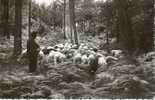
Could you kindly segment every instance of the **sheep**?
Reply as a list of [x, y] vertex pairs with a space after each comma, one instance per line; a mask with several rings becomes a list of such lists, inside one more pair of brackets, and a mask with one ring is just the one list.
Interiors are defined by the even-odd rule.
[[115, 57], [119, 57], [122, 52], [123, 54], [123, 51], [121, 50], [111, 50], [112, 55]]
[[87, 46], [83, 46], [84, 51], [85, 50], [88, 50], [90, 48]]
[[[21, 62], [22, 59], [26, 60], [27, 58], [28, 60], [27, 49], [26, 49], [24, 50], [23, 50], [21, 54], [18, 58], [17, 61], [20, 62]], [[45, 48], [46, 47], [41, 47], [39, 52], [38, 55], [38, 59], [39, 61], [43, 59], [44, 55], [45, 55], [43, 51]]]
[[88, 64], [88, 58], [86, 54], [82, 55], [81, 60], [83, 65], [84, 64]]
[[20, 62], [24, 57], [24, 59], [27, 58], [27, 49], [23, 50], [21, 54], [18, 58], [17, 61]]
[[106, 58], [105, 56], [99, 53], [97, 53], [96, 56], [98, 60], [98, 64], [99, 66], [106, 65], [107, 65]]
[[107, 55], [106, 60], [109, 60], [118, 61], [118, 58], [112, 56], [108, 56]]
[[64, 46], [65, 51], [66, 50], [70, 50], [72, 48], [72, 44], [70, 43], [66, 43]]
[[57, 61], [60, 61], [62, 63], [65, 61], [66, 57], [65, 55], [60, 52], [55, 52], [54, 55], [54, 64], [57, 65]]
[[90, 67], [90, 70], [89, 70], [91, 74], [95, 74], [96, 70], [97, 72], [98, 66], [98, 59], [96, 55], [97, 54], [90, 54], [88, 57], [88, 63]]
[[62, 48], [64, 48], [64, 44], [59, 44], [55, 45], [55, 47]]
[[64, 45], [62, 44], [58, 44], [54, 46], [54, 48], [55, 50], [60, 52], [63, 48], [64, 50]]
[[48, 56], [47, 52], [44, 52], [44, 50], [40, 50], [38, 56], [38, 60], [40, 65], [44, 65], [46, 63], [47, 65], [48, 61], [48, 57], [46, 56]]
[[73, 63], [76, 64], [80, 62], [81, 64], [81, 57], [82, 57], [81, 53], [75, 52], [73, 58]]
[[91, 54], [90, 55], [92, 54], [95, 55], [97, 53], [91, 50], [86, 51], [89, 53], [87, 54]]
[[39, 67], [38, 66], [40, 73], [44, 73], [45, 74], [48, 68], [49, 61], [48, 63], [49, 59], [49, 54], [43, 52], [43, 50], [40, 50], [39, 53], [38, 57], [38, 61]]
[[55, 54], [56, 51], [50, 51], [49, 55], [48, 53], [47, 62], [49, 63], [53, 62], [53, 61]]
[[82, 48], [86, 45], [83, 43], [81, 43], [79, 47], [79, 49], [84, 49]]
[[90, 54], [88, 57], [88, 64], [90, 65], [92, 61], [96, 60], [95, 59], [95, 55], [94, 54]]
[[75, 45], [72, 45], [71, 49], [78, 49], [78, 45], [74, 44]]
[[67, 59], [68, 59], [72, 58], [76, 50], [75, 49], [71, 49], [69, 50], [62, 50], [62, 53], [66, 55]]
[[39, 52], [39, 58], [43, 58], [45, 54], [44, 53], [41, 49]]
[[56, 51], [50, 51], [49, 55], [47, 55], [47, 59], [46, 57], [48, 63], [50, 63], [54, 61], [54, 65], [57, 65], [58, 61], [62, 62], [61, 63], [65, 61], [66, 57], [65, 55], [60, 52]]
[[106, 58], [103, 56], [102, 56], [98, 58], [98, 65], [100, 66], [107, 65]]
[[47, 49], [50, 50], [54, 49], [54, 47], [50, 46], [48, 46]]
[[112, 56], [107, 56], [106, 59], [107, 65], [113, 64], [120, 59], [117, 58]]

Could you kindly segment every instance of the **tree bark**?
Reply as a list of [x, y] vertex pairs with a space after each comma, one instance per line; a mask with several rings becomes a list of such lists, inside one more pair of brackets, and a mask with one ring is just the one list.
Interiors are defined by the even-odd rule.
[[10, 39], [10, 35], [8, 30], [8, 26], [9, 12], [9, 0], [2, 0], [3, 8], [3, 13], [2, 17], [3, 15], [2, 19], [4, 27], [3, 28], [3, 36], [7, 36], [8, 39]]
[[129, 14], [127, 10], [128, 4], [127, 0], [115, 0], [116, 4], [117, 4], [118, 16], [119, 25], [120, 35], [120, 41], [122, 48], [128, 52], [129, 53], [133, 53], [135, 47], [134, 44], [134, 36], [132, 30], [131, 22]]
[[64, 31], [64, 39], [66, 39], [66, 27], [65, 29], [66, 25], [66, 21], [65, 23], [66, 15], [66, 9], [65, 11], [66, 7], [66, 0], [64, 0], [64, 17], [63, 15], [64, 19], [63, 18], [64, 22], [64, 29], [63, 27]]
[[73, 41], [73, 43], [78, 45], [78, 37], [75, 24], [75, 1], [73, 0], [69, 0], [70, 12], [70, 22], [71, 34]]
[[29, 25], [29, 28], [28, 33], [29, 31], [29, 36], [30, 38], [31, 30], [31, 0], [29, 0], [29, 23], [28, 21]]
[[70, 29], [71, 31], [70, 24], [70, 19], [69, 6], [69, 0], [66, 0], [65, 14], [65, 27], [66, 39], [70, 42], [71, 42], [71, 38]]
[[78, 44], [79, 40], [78, 42], [78, 36], [76, 31], [75, 20], [75, 7], [74, 9], [75, 4], [74, 0], [66, 0], [66, 8], [65, 13], [66, 11], [65, 18], [65, 27], [66, 39], [70, 41], [69, 42], [73, 43], [74, 44]]
[[[56, 17], [56, 13], [54, 13], [53, 20], [53, 30], [56, 31], [56, 21], [55, 23]], [[57, 9], [55, 8], [57, 7], [55, 3], [54, 2], [53, 7], [54, 12], [56, 12]]]
[[144, 26], [144, 31], [141, 36], [142, 36], [142, 39], [140, 40], [141, 42], [141, 47], [140, 45], [141, 48], [140, 49], [145, 51], [143, 52], [148, 52], [153, 50], [154, 44], [154, 37], [153, 39], [154, 32], [153, 31], [154, 27], [153, 29], [154, 19], [154, 14], [153, 10], [154, 8], [154, 4], [153, 0], [149, 0], [144, 2], [148, 2], [148, 4], [145, 4], [143, 7], [143, 11], [145, 15], [146, 13], [147, 17], [146, 16], [144, 20], [144, 24], [145, 28]]
[[14, 57], [16, 57], [20, 55], [22, 50], [22, 0], [15, 0], [15, 18], [16, 30], [14, 34]]

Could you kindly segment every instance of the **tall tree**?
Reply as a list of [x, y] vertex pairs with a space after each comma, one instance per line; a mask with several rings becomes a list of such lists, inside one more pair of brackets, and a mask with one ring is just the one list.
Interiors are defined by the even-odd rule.
[[78, 36], [76, 31], [75, 20], [75, 0], [69, 0], [70, 16], [70, 26], [71, 30], [69, 31], [71, 31], [71, 35], [73, 39], [73, 43], [77, 44], [78, 46]]
[[3, 9], [3, 13], [2, 18], [4, 27], [3, 25], [3, 34], [5, 37], [6, 35], [9, 40], [10, 37], [8, 29], [8, 25], [9, 13], [9, 0], [2, 0]]
[[73, 43], [78, 44], [79, 40], [78, 42], [78, 36], [76, 31], [75, 20], [75, 1], [73, 0], [66, 0], [66, 8], [65, 12], [66, 10], [65, 19], [65, 25], [66, 23], [65, 27], [67, 27], [65, 29], [66, 33], [65, 31], [66, 35], [66, 38], [72, 42]]
[[145, 53], [149, 51], [153, 50], [153, 40], [154, 42], [153, 37], [153, 8], [154, 10], [153, 5], [153, 0], [134, 0], [130, 1], [130, 11], [132, 18], [132, 28], [134, 32], [135, 38], [135, 44], [136, 50], [138, 54]]
[[30, 38], [31, 28], [31, 5], [32, 1], [30, 0], [29, 1], [29, 23], [28, 21], [29, 25], [29, 28], [28, 33], [29, 31], [29, 36]]
[[2, 0], [0, 0], [0, 36], [2, 36], [1, 25], [2, 27], [2, 19], [3, 21], [2, 16]]
[[65, 8], [66, 10], [66, 0], [64, 0], [64, 12], [62, 13], [64, 13], [63, 17], [65, 17], [63, 19], [64, 23], [63, 21], [64, 27], [63, 26], [64, 32], [64, 39], [66, 39], [66, 31], [65, 30], [66, 24], [65, 20], [66, 16], [65, 18], [66, 12]]
[[[56, 13], [54, 13], [53, 18], [53, 28], [54, 32], [56, 28], [56, 21], [55, 23], [56, 17]], [[54, 2], [53, 5], [53, 11], [56, 12], [57, 8], [56, 2]]]
[[144, 26], [144, 31], [142, 33], [140, 37], [141, 38], [140, 43], [141, 41], [140, 48], [142, 50], [144, 51], [142, 52], [148, 52], [152, 50], [153, 50], [154, 43], [153, 34], [154, 33], [153, 30], [154, 14], [153, 16], [154, 10], [153, 12], [154, 7], [154, 3], [153, 0], [149, 0], [145, 1], [145, 0], [143, 1], [142, 10], [142, 11], [145, 15], [143, 23], [145, 27]]
[[15, 0], [15, 21], [16, 27], [14, 35], [14, 56], [16, 57], [21, 54], [22, 48], [22, 0]]
[[66, 0], [65, 14], [65, 28], [66, 38], [67, 40], [72, 41], [70, 33], [70, 19], [69, 6], [69, 0]]
[[115, 2], [117, 6], [118, 19], [119, 25], [120, 36], [119, 39], [120, 37], [120, 42], [123, 49], [127, 51], [129, 52], [127, 53], [132, 53], [134, 50], [134, 42], [135, 44], [134, 39], [134, 35], [132, 31], [131, 20], [128, 10], [128, 0], [115, 0]]

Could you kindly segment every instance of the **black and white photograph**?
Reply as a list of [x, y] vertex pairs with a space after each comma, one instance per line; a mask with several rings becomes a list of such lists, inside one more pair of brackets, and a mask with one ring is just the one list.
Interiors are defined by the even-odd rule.
[[69, 99], [143, 99], [147, 99], [151, 100], [155, 99], [155, 15], [155, 4], [154, 0], [0, 0], [0, 99]]

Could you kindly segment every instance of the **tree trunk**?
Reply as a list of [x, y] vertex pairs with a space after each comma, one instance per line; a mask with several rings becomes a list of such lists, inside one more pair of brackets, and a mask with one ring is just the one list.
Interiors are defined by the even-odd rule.
[[71, 27], [70, 25], [71, 29], [71, 34], [73, 39], [73, 43], [77, 44], [78, 46], [78, 37], [76, 29], [75, 20], [75, 1], [73, 0], [69, 0], [70, 12], [70, 23]]
[[65, 14], [65, 27], [66, 39], [70, 42], [71, 42], [71, 38], [70, 29], [71, 31], [70, 24], [70, 19], [69, 6], [69, 0], [66, 0]]
[[131, 22], [129, 14], [127, 10], [128, 4], [127, 0], [115, 0], [118, 8], [118, 16], [120, 35], [120, 41], [122, 48], [128, 52], [129, 53], [133, 53], [135, 47], [134, 44], [134, 36], [132, 30]]
[[[154, 46], [154, 50], [155, 48], [155, 3], [154, 4], [154, 8], [153, 11], [154, 9], [153, 15], [154, 15], [153, 28], [153, 36], [154, 44], [153, 42]], [[155, 0], [153, 1], [155, 2]]]
[[69, 40], [69, 42], [73, 43], [78, 44], [79, 40], [78, 42], [78, 36], [76, 31], [75, 20], [75, 11], [74, 4], [75, 6], [74, 0], [66, 0], [66, 8], [65, 13], [66, 11], [65, 18], [65, 31], [67, 40]]
[[2, 17], [4, 27], [3, 28], [3, 36], [7, 36], [8, 39], [10, 39], [10, 35], [8, 30], [8, 26], [9, 12], [9, 0], [2, 0], [3, 8], [3, 16], [2, 14], [3, 18]]
[[[53, 31], [56, 31], [56, 21], [55, 23], [56, 17], [56, 13], [54, 13], [53, 20]], [[56, 4], [54, 2], [53, 7], [54, 12], [56, 12], [57, 8], [56, 10]]]
[[3, 11], [2, 13], [3, 9], [2, 4], [2, 0], [0, 0], [0, 36], [4, 35], [1, 33], [3, 33], [2, 26], [3, 22], [2, 24], [3, 18], [2, 20], [2, 15]]
[[28, 21], [29, 25], [29, 28], [28, 33], [29, 31], [29, 36], [30, 38], [31, 30], [31, 0], [29, 0], [29, 21], [28, 19], [29, 23]]
[[64, 17], [63, 15], [64, 19], [63, 18], [64, 22], [64, 29], [63, 27], [64, 31], [64, 39], [66, 39], [66, 29], [65, 31], [66, 24], [65, 20], [66, 10], [65, 11], [66, 7], [66, 0], [64, 0]]
[[120, 33], [119, 28], [119, 24], [117, 20], [116, 24], [117, 22], [116, 31], [116, 35], [117, 43], [121, 42], [120, 41], [120, 37], [119, 39], [120, 35], [119, 31]]
[[153, 0], [149, 0], [146, 2], [150, 2], [148, 4], [144, 5], [143, 10], [144, 14], [148, 15], [147, 16], [144, 20], [144, 23], [143, 21], [145, 28], [144, 26], [144, 31], [142, 35], [141, 34], [142, 39], [140, 40], [141, 42], [140, 46], [141, 48], [140, 49], [145, 51], [143, 52], [148, 52], [153, 50], [154, 44], [153, 33], [154, 35], [153, 31], [154, 17], [154, 11], [153, 13], [154, 5]]
[[22, 50], [22, 0], [15, 0], [15, 18], [16, 30], [14, 34], [14, 57], [16, 57], [20, 55]]

